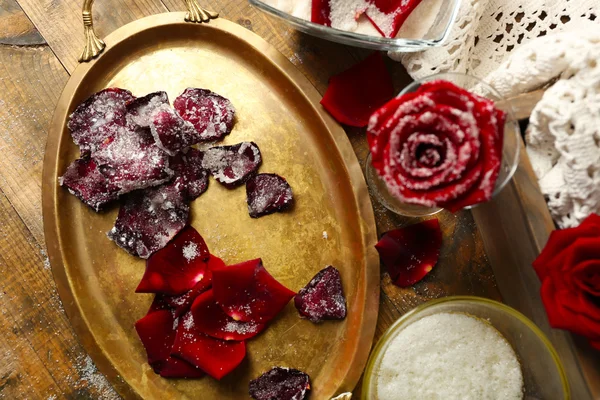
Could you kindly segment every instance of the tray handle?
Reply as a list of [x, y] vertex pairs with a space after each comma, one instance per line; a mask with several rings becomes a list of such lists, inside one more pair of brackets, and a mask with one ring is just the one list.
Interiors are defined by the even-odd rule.
[[[92, 7], [94, 0], [84, 0], [82, 10], [82, 17], [84, 28], [84, 48], [82, 53], [79, 58], [79, 62], [87, 62], [100, 55], [106, 47], [104, 41], [99, 38], [95, 32], [93, 25]], [[218, 13], [207, 10], [201, 7], [196, 0], [185, 0], [187, 10], [185, 17], [185, 21], [197, 23], [207, 22], [218, 17]]]

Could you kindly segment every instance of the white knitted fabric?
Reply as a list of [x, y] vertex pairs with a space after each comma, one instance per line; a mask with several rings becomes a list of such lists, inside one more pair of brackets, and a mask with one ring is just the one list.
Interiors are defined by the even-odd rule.
[[437, 73], [450, 71], [466, 73], [478, 77], [483, 78], [493, 71], [519, 46], [535, 38], [555, 32], [581, 30], [600, 25], [600, 0], [462, 0], [459, 13], [448, 40], [443, 46], [416, 53], [389, 53], [391, 58], [402, 62], [411, 76], [417, 79]]

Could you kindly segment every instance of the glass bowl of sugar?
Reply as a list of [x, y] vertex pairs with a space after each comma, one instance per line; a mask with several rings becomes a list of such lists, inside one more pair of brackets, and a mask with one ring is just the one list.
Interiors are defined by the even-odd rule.
[[501, 303], [487, 299], [467, 296], [454, 296], [431, 301], [416, 308], [403, 316], [387, 330], [372, 352], [365, 371], [362, 398], [371, 400], [412, 399], [483, 399], [514, 400], [570, 399], [569, 386], [561, 362], [551, 343], [536, 325], [519, 312]]
[[[441, 45], [449, 35], [458, 13], [461, 0], [404, 0], [400, 2], [390, 2], [386, 0], [267, 0], [248, 0], [251, 4], [264, 12], [281, 19], [301, 31], [317, 37], [344, 44], [371, 49], [410, 52], [418, 51]], [[318, 3], [323, 10], [314, 10]]]

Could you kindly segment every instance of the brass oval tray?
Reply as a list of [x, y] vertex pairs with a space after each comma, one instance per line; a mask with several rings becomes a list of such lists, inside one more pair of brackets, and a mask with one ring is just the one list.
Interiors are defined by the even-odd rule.
[[[360, 377], [370, 349], [377, 319], [379, 292], [379, 261], [374, 248], [376, 233], [373, 213], [362, 172], [345, 132], [320, 108], [320, 95], [283, 55], [255, 34], [231, 22], [219, 18], [203, 25], [184, 22], [184, 13], [169, 13], [147, 17], [122, 27], [106, 38], [106, 48], [100, 57], [77, 68], [67, 84], [57, 106], [49, 134], [44, 165], [43, 198], [45, 234], [52, 268], [65, 309], [80, 339], [97, 364], [124, 397], [152, 399], [181, 398], [246, 399], [248, 382], [274, 365], [294, 366], [311, 374], [314, 399], [327, 399], [342, 392], [351, 391]], [[297, 291], [321, 268], [330, 263], [341, 271], [349, 309], [347, 320], [316, 325], [299, 318], [291, 302], [263, 334], [248, 342], [248, 355], [242, 366], [219, 382], [208, 377], [198, 380], [166, 380], [154, 374], [146, 362], [145, 353], [132, 325], [146, 313], [152, 296], [133, 293], [144, 271], [144, 262], [121, 251], [105, 235], [116, 218], [117, 209], [97, 215], [56, 183], [58, 177], [79, 154], [65, 125], [70, 112], [91, 93], [109, 86], [123, 87], [138, 95], [165, 89], [172, 100], [187, 87], [206, 87], [230, 98], [237, 109], [238, 121], [226, 144], [252, 139], [260, 146], [263, 156], [262, 172], [274, 172], [286, 177], [294, 190], [297, 206], [289, 213], [276, 214], [253, 221], [247, 214], [244, 187], [228, 191], [211, 179], [209, 190], [192, 204], [191, 223], [203, 236], [212, 252], [230, 264], [261, 256], [267, 269], [285, 285]]]

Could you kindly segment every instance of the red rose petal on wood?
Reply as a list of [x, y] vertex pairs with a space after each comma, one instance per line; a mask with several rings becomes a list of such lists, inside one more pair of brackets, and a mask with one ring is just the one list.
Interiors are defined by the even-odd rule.
[[265, 328], [265, 325], [253, 322], [236, 321], [227, 315], [216, 301], [214, 297], [213, 290], [208, 290], [200, 295], [195, 299], [191, 309], [192, 314], [194, 318], [196, 328], [199, 332], [218, 339], [239, 341], [249, 339], [255, 336]]
[[285, 179], [275, 174], [257, 174], [249, 179], [246, 183], [246, 187], [247, 201], [249, 213], [252, 218], [258, 218], [262, 216], [288, 209], [293, 205], [293, 197], [291, 188]]
[[252, 398], [256, 400], [303, 400], [307, 398], [311, 389], [309, 376], [304, 372], [294, 369], [282, 367], [275, 367], [250, 382], [249, 387], [249, 393]]
[[135, 99], [131, 92], [118, 88], [108, 88], [95, 93], [77, 107], [70, 117], [67, 125], [70, 130], [73, 140], [80, 148], [83, 153], [94, 151], [103, 143], [114, 135], [117, 127], [125, 126], [126, 122], [126, 105]]
[[151, 135], [144, 129], [140, 128], [133, 130], [126, 128], [120, 128], [116, 134], [93, 153], [92, 157], [97, 164], [101, 173], [115, 185], [121, 189], [120, 194], [124, 194], [133, 191], [159, 185], [171, 179], [173, 173], [169, 168], [169, 159], [167, 154], [155, 145]]
[[382, 237], [376, 246], [383, 263], [386, 267], [394, 284], [401, 287], [411, 286], [418, 282], [430, 272], [438, 261], [442, 240], [442, 235], [437, 219], [431, 219], [423, 222], [387, 232]]
[[163, 248], [180, 231], [186, 226], [189, 215], [189, 204], [175, 188], [163, 185], [159, 187], [147, 189], [143, 191], [137, 191], [128, 195], [124, 203], [121, 207], [114, 227], [106, 235], [119, 246], [131, 254], [143, 258], [147, 258], [153, 253]]
[[170, 167], [175, 173], [174, 179], [168, 185], [174, 185], [177, 190], [181, 190], [186, 198], [190, 201], [194, 200], [206, 191], [208, 187], [208, 172], [202, 166], [203, 153], [191, 147], [186, 153], [179, 153], [170, 159]]
[[119, 188], [111, 183], [99, 172], [95, 163], [92, 159], [86, 158], [73, 161], [69, 166], [62, 177], [59, 178], [59, 184], [67, 188], [70, 193], [74, 195], [97, 212], [104, 208], [104, 207], [118, 198]]
[[247, 181], [258, 169], [262, 161], [261, 153], [257, 145], [253, 142], [242, 142], [235, 145], [213, 147], [205, 151], [202, 162], [202, 167], [208, 170], [218, 182], [230, 188], [240, 185]]
[[173, 105], [178, 114], [185, 120], [191, 123], [195, 128], [197, 132], [199, 141], [209, 141], [222, 139], [226, 135], [230, 133], [233, 127], [234, 121], [235, 109], [229, 100], [209, 90], [196, 88], [188, 88], [179, 96], [175, 100]]
[[295, 305], [301, 315], [316, 323], [326, 320], [340, 320], [346, 318], [346, 300], [344, 294], [340, 275], [338, 270], [332, 266], [328, 266], [315, 275], [311, 281], [303, 288], [301, 289], [295, 297]]
[[200, 141], [199, 137], [193, 125], [179, 116], [169, 105], [164, 104], [155, 110], [151, 117], [150, 130], [157, 146], [170, 155], [174, 155], [179, 152]]
[[197, 331], [195, 327], [195, 321], [190, 311], [182, 317], [182, 322], [179, 324], [175, 341], [172, 351], [172, 355], [182, 359], [201, 369], [214, 378], [219, 380], [235, 369], [242, 361], [246, 354], [245, 342], [231, 341], [225, 341], [209, 337]]
[[160, 293], [170, 295], [180, 295], [190, 290], [199, 282], [206, 278], [210, 280], [210, 271], [207, 267], [207, 262], [210, 254], [206, 244], [200, 234], [192, 226], [187, 226], [165, 247], [151, 255], [148, 259], [144, 275], [136, 290], [136, 293]]
[[163, 91], [158, 91], [136, 99], [126, 105], [127, 116], [126, 117], [128, 123], [141, 128], [149, 128], [151, 124], [152, 116], [157, 109], [164, 105], [168, 105], [169, 101], [167, 93]]
[[345, 71], [331, 78], [326, 92], [321, 102], [324, 108], [340, 123], [352, 126], [361, 127], [366, 126], [372, 113], [391, 99], [395, 95], [391, 76], [384, 63], [381, 53], [375, 52], [364, 60]]
[[266, 323], [273, 319], [285, 306], [295, 294], [272, 277], [263, 266], [261, 259], [255, 259], [238, 264], [222, 268], [213, 269], [213, 286], [214, 296], [225, 312], [235, 320], [259, 323]]

